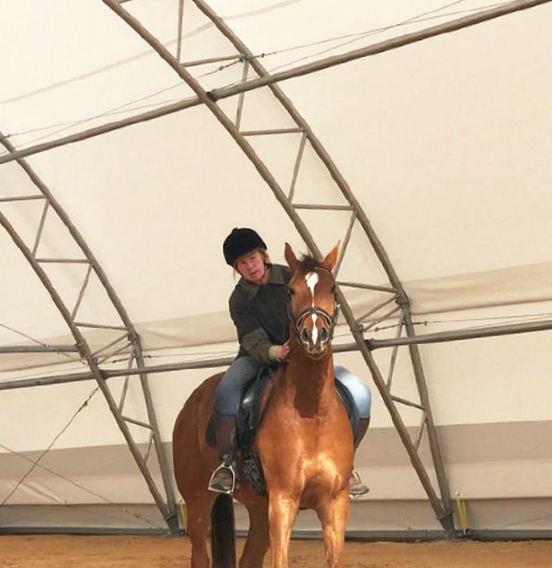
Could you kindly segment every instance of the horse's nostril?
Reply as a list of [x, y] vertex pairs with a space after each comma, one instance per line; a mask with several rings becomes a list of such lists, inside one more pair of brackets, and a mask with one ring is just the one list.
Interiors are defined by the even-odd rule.
[[310, 340], [310, 332], [307, 328], [303, 328], [303, 329], [301, 332], [301, 341], [305, 343], [309, 342]]

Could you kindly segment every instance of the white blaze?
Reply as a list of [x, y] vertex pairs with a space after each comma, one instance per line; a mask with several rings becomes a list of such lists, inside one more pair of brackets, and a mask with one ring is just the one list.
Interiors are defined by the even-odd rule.
[[[314, 272], [311, 272], [306, 275], [305, 279], [308, 287], [311, 291], [312, 297], [312, 307], [315, 308], [315, 287], [319, 279], [318, 275]], [[317, 338], [316, 315], [312, 313], [312, 321], [313, 325], [312, 332], [312, 340], [313, 344], [316, 344]]]

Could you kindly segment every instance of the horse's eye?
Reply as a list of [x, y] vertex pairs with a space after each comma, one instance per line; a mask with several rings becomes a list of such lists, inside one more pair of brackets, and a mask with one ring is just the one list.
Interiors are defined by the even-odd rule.
[[288, 287], [287, 292], [290, 297], [294, 295], [295, 293], [295, 291], [293, 289], [289, 288]]

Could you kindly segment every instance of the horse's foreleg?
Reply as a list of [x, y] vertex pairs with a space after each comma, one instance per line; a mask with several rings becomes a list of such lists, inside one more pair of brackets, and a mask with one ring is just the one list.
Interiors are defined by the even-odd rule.
[[328, 566], [331, 568], [344, 568], [344, 543], [345, 531], [349, 513], [349, 500], [348, 491], [345, 490], [340, 492], [336, 498], [328, 502], [317, 511], [320, 520], [323, 528], [325, 550]]
[[268, 503], [264, 499], [263, 502], [253, 505], [248, 506], [250, 525], [249, 531], [243, 553], [239, 563], [240, 568], [262, 568], [264, 558], [269, 547]]
[[270, 536], [272, 568], [288, 568], [289, 564], [289, 547], [292, 528], [298, 512], [298, 500], [284, 493], [274, 493], [271, 489], [269, 501], [269, 528]]
[[210, 513], [215, 494], [209, 494], [202, 498], [197, 498], [186, 501], [187, 509], [187, 531], [192, 546], [191, 563], [191, 568], [209, 568], [210, 562], [208, 551], [209, 547], [208, 532], [210, 521]]

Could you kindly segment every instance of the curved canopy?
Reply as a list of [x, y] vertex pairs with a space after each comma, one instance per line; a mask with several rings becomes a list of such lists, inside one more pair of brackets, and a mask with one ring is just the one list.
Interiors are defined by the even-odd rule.
[[[262, 233], [274, 262], [283, 262], [284, 241], [301, 253], [314, 246], [325, 254], [339, 240], [343, 251], [338, 276], [346, 302], [368, 341], [395, 338], [399, 312], [395, 301], [408, 299], [413, 328], [419, 335], [502, 325], [549, 324], [552, 298], [552, 194], [550, 66], [552, 7], [545, 2], [509, 2], [496, 6], [482, 0], [352, 1], [338, 5], [328, 0], [209, 0], [208, 5], [198, 0], [52, 0], [47, 3], [1, 1], [0, 120], [0, 253], [3, 257], [0, 328], [1, 382], [102, 371], [232, 357], [236, 336], [227, 311], [227, 299], [236, 281], [222, 259], [221, 242], [234, 226], [252, 226]], [[420, 350], [450, 492], [472, 501], [474, 528], [501, 528], [499, 508], [488, 500], [519, 501], [506, 515], [519, 530], [549, 528], [551, 517], [529, 522], [533, 510], [550, 502], [552, 460], [534, 440], [552, 433], [549, 331], [524, 335], [424, 346]], [[10, 490], [27, 470], [11, 450], [25, 455], [43, 451], [90, 394], [92, 382], [3, 392], [15, 411], [1, 417], [6, 474], [0, 489], [12, 505], [58, 502], [95, 503], [90, 494], [72, 493], [62, 481], [37, 470], [11, 497]], [[393, 431], [393, 422], [380, 399], [375, 401], [372, 439], [364, 442], [358, 459], [373, 488], [370, 498], [355, 509], [352, 528], [435, 528], [435, 520], [418, 503], [426, 497]], [[51, 460], [63, 469], [76, 451], [105, 456], [125, 441], [98, 396], [56, 443]], [[151, 503], [131, 463], [100, 471], [94, 466], [70, 473], [113, 503]], [[189, 369], [151, 379], [161, 441], [167, 444], [178, 408], [207, 372]], [[394, 395], [423, 405], [407, 351], [399, 350]], [[110, 380], [116, 400], [129, 394], [136, 423], [147, 414], [138, 381]], [[339, 357], [371, 385], [378, 386], [359, 354], [347, 353]], [[373, 355], [385, 379], [394, 365], [391, 349]], [[405, 428], [419, 429], [420, 413], [411, 406], [401, 409]], [[346, 316], [337, 335], [337, 344], [354, 344]], [[138, 444], [148, 445], [149, 436], [134, 422], [129, 427]], [[410, 504], [407, 522], [392, 510], [395, 502]], [[428, 445], [420, 457], [434, 476]], [[37, 431], [34, 416], [50, 425]], [[17, 525], [17, 511], [7, 523]]]

